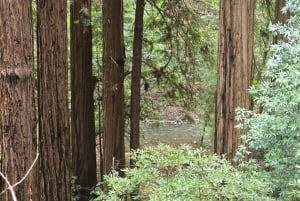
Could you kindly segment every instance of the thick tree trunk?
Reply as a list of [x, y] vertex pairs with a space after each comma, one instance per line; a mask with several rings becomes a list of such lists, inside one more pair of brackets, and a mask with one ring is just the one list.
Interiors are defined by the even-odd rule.
[[[33, 82], [33, 50], [31, 1], [29, 0], [20, 1], [14, 0], [5, 0], [0, 2], [0, 22], [1, 26], [0, 37], [0, 135], [1, 139], [0, 150], [0, 170], [12, 185], [21, 180], [31, 165], [33, 161], [36, 149], [32, 144], [35, 133]], [[14, 188], [17, 200], [28, 201], [31, 199], [31, 191], [35, 191], [32, 187], [32, 177], [33, 169], [31, 173], [21, 184]], [[0, 200], [5, 201], [9, 201], [14, 200], [8, 190], [2, 195], [0, 195]], [[1, 182], [1, 187], [0, 192], [8, 187], [5, 181], [0, 178]]]
[[104, 109], [103, 130], [103, 159], [104, 163], [103, 170], [105, 175], [113, 169], [119, 170], [121, 168], [125, 165], [124, 130], [124, 64], [125, 60], [123, 36], [123, 5], [122, 0], [110, 1], [112, 0], [104, 0], [103, 3], [103, 105]]
[[[90, 200], [90, 192], [96, 184], [96, 161], [95, 138], [94, 109], [94, 105], [93, 92], [95, 83], [92, 74], [92, 33], [90, 24], [86, 24], [91, 20], [91, 0], [74, 0], [71, 6], [71, 77], [72, 99], [72, 165], [73, 175], [77, 177], [77, 184], [81, 186], [79, 194], [80, 201], [86, 201]], [[88, 13], [83, 13], [79, 11], [84, 7], [88, 9]]]
[[141, 73], [142, 57], [142, 49], [143, 27], [143, 17], [145, 2], [144, 0], [136, 0], [135, 23], [134, 31], [133, 54], [133, 61], [132, 72], [131, 95], [131, 107], [130, 136], [130, 149], [137, 150], [140, 146], [140, 90]]
[[39, 131], [39, 149], [41, 158], [39, 162], [39, 173], [38, 194], [36, 194], [35, 200], [44, 201], [71, 201], [70, 188], [70, 166], [71, 162], [70, 145], [70, 138], [68, 118], [67, 91], [67, 39], [66, 24], [67, 0], [37, 0], [38, 23], [37, 28], [38, 72], [38, 97]]
[[241, 143], [241, 139], [240, 138], [243, 133], [243, 130], [237, 129], [234, 128], [237, 123], [235, 120], [235, 110], [237, 107], [250, 108], [251, 104], [250, 98], [248, 90], [252, 82], [253, 43], [254, 8], [255, 0], [220, 0], [220, 16], [219, 23], [220, 27], [219, 44], [217, 96], [216, 99], [216, 109], [215, 152], [219, 154], [226, 154], [229, 161], [233, 159], [236, 150]]

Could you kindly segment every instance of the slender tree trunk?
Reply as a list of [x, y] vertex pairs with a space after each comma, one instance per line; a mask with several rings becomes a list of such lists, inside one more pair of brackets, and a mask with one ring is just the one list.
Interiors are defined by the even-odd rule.
[[143, 17], [145, 2], [144, 0], [136, 0], [135, 23], [134, 31], [133, 54], [133, 61], [132, 72], [131, 95], [131, 107], [130, 136], [130, 149], [137, 150], [140, 146], [140, 86], [141, 75], [142, 55], [142, 50], [143, 28]]
[[39, 148], [41, 159], [39, 162], [39, 173], [38, 193], [34, 200], [45, 201], [71, 201], [70, 188], [70, 167], [71, 163], [70, 144], [70, 136], [69, 129], [67, 95], [67, 39], [66, 24], [67, 0], [37, 0], [37, 7], [38, 18], [37, 27], [38, 73], [38, 103], [39, 125]]
[[282, 23], [286, 22], [287, 18], [288, 20], [289, 15], [288, 13], [284, 13], [283, 14], [282, 9], [286, 4], [286, 0], [276, 0], [275, 7], [275, 23], [280, 22]]
[[237, 129], [234, 128], [237, 123], [235, 120], [235, 110], [237, 107], [248, 108], [248, 110], [251, 106], [250, 96], [248, 90], [252, 82], [253, 38], [254, 12], [255, 0], [220, 0], [220, 17], [219, 24], [220, 28], [219, 43], [218, 72], [217, 94], [216, 101], [216, 109], [215, 152], [219, 154], [226, 154], [229, 161], [233, 159], [236, 150], [241, 143], [241, 139], [240, 138], [243, 133], [243, 130]]
[[[77, 177], [77, 184], [81, 186], [79, 194], [80, 201], [86, 201], [90, 200], [90, 192], [96, 184], [96, 161], [95, 138], [94, 109], [94, 105], [93, 92], [95, 83], [92, 74], [92, 36], [91, 27], [89, 23], [91, 19], [91, 0], [74, 0], [71, 5], [71, 77], [72, 99], [72, 163], [73, 175]], [[86, 8], [88, 13], [80, 12], [82, 8]]]
[[[33, 32], [31, 2], [30, 0], [16, 1], [18, 0], [4, 0], [0, 2], [0, 22], [1, 26], [0, 37], [0, 135], [1, 139], [0, 150], [0, 170], [12, 185], [21, 180], [33, 162], [35, 151], [35, 147], [32, 142], [35, 134], [33, 82]], [[14, 188], [17, 200], [30, 201], [31, 197], [32, 186], [32, 169], [31, 173], [21, 184]], [[5, 201], [9, 201], [14, 200], [8, 190], [2, 195], [0, 195], [0, 200]], [[1, 185], [0, 192], [8, 187], [4, 180], [0, 177]]]
[[109, 0], [103, 0], [103, 108], [104, 112], [103, 117], [103, 146], [104, 150], [103, 154], [104, 160], [104, 174], [109, 173], [113, 168], [118, 170], [125, 165], [124, 130], [124, 64], [125, 60], [123, 36], [123, 4], [122, 0], [117, 0], [113, 1]]
[[[283, 14], [282, 9], [286, 4], [286, 0], [276, 0], [275, 7], [275, 23], [286, 23], [286, 22], [290, 16], [290, 13], [284, 13]], [[274, 39], [273, 43], [277, 43], [284, 38], [282, 35], [279, 34], [275, 36]]]

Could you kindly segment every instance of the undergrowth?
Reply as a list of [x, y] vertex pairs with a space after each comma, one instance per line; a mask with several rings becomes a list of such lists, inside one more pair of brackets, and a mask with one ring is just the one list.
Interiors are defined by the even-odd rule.
[[234, 167], [225, 160], [218, 156], [213, 154], [208, 154], [204, 149], [194, 149], [187, 145], [183, 145], [178, 148], [161, 144], [157, 146], [149, 146], [142, 150], [136, 151], [131, 153], [131, 157], [135, 160], [135, 168], [125, 168], [125, 177], [121, 177], [115, 172], [106, 176], [102, 185], [106, 186], [105, 191], [101, 190], [100, 188], [96, 188], [93, 193], [95, 197], [94, 201], [99, 201], [104, 200], [109, 201], [134, 200], [147, 201], [169, 201], [220, 200], [273, 200], [268, 194], [268, 181], [264, 173], [256, 163], [242, 163], [238, 166]]

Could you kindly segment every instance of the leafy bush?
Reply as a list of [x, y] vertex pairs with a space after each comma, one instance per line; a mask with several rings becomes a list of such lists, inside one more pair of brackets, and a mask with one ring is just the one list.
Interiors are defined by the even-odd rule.
[[256, 103], [264, 110], [260, 113], [257, 113], [240, 109], [238, 111], [238, 120], [243, 120], [244, 124], [248, 129], [248, 134], [245, 140], [251, 149], [263, 153], [264, 159], [264, 165], [270, 170], [269, 175], [272, 182], [271, 190], [281, 198], [279, 199], [289, 200], [300, 199], [299, 193], [300, 191], [299, 175], [300, 159], [299, 155], [300, 133], [300, 43], [300, 4], [299, 0], [288, 0], [287, 5], [282, 12], [290, 12], [291, 16], [286, 25], [278, 24], [271, 26], [271, 31], [275, 34], [283, 34], [284, 40], [272, 46], [271, 48], [273, 56], [268, 61], [264, 74], [264, 81], [259, 86], [251, 88], [250, 92], [253, 96]]
[[105, 177], [104, 185], [109, 189], [106, 192], [99, 189], [95, 189], [94, 193], [97, 197], [93, 201], [108, 200], [116, 201], [121, 200], [146, 200], [181, 201], [206, 200], [273, 200], [265, 195], [268, 193], [265, 190], [268, 183], [262, 179], [264, 173], [258, 170], [257, 166], [249, 164], [245, 164], [239, 167], [234, 167], [228, 164], [226, 160], [212, 154], [207, 154], [203, 149], [193, 149], [185, 144], [178, 148], [160, 144], [155, 147], [150, 147], [131, 153], [131, 157], [136, 161], [134, 168], [125, 169], [126, 177], [119, 177], [117, 173], [113, 173]]

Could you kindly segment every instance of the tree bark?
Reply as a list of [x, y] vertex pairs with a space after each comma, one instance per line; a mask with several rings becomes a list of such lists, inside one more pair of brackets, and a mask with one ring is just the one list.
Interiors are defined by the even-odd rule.
[[123, 0], [118, 0], [114, 1], [108, 0], [104, 0], [103, 3], [103, 111], [103, 150], [103, 160], [104, 164], [103, 169], [104, 174], [110, 173], [112, 169], [120, 170], [125, 164], [124, 132], [124, 71], [125, 55], [124, 51], [125, 49], [123, 39]]
[[221, 154], [226, 154], [229, 161], [232, 161], [236, 151], [241, 142], [240, 138], [244, 131], [243, 130], [234, 128], [237, 123], [235, 120], [235, 109], [238, 107], [246, 108], [250, 109], [251, 105], [250, 96], [248, 92], [250, 86], [252, 82], [253, 45], [254, 6], [255, 1], [253, 0], [220, 0], [220, 16], [219, 23], [220, 31], [219, 35], [218, 66], [218, 76], [216, 100], [216, 104], [215, 143], [214, 148], [216, 153]]
[[[91, 17], [91, 0], [74, 0], [71, 5], [71, 77], [72, 99], [72, 114], [71, 118], [72, 122], [72, 165], [73, 175], [77, 177], [77, 185], [81, 186], [79, 193], [79, 201], [86, 201], [90, 200], [90, 192], [96, 184], [96, 160], [95, 139], [94, 100], [93, 96], [94, 86], [96, 84], [92, 74], [92, 35], [90, 23]], [[80, 12], [82, 8], [87, 9], [88, 13]]]
[[39, 181], [37, 185], [38, 189], [35, 200], [44, 201], [71, 201], [70, 184], [70, 167], [71, 163], [70, 144], [69, 121], [68, 117], [67, 80], [67, 28], [66, 24], [67, 0], [37, 0], [37, 11], [38, 15], [37, 26], [38, 75], [38, 103], [39, 125], [39, 150], [41, 158], [39, 161]]
[[[0, 170], [12, 185], [21, 180], [33, 162], [36, 149], [33, 143], [35, 135], [35, 130], [33, 80], [33, 33], [31, 2], [30, 0], [19, 1], [15, 0], [5, 0], [0, 2], [0, 22], [1, 26], [0, 37], [0, 135], [1, 139], [0, 150]], [[30, 174], [21, 184], [14, 188], [17, 200], [29, 201], [31, 197], [32, 186], [33, 175], [33, 169]], [[9, 201], [13, 200], [10, 191], [6, 190], [4, 194], [0, 196], [1, 201]], [[8, 187], [4, 180], [0, 177], [0, 192]]]
[[[284, 13], [283, 14], [282, 9], [286, 4], [286, 0], [276, 0], [275, 7], [275, 23], [283, 23], [283, 24], [287, 22], [288, 18], [290, 17], [290, 13]], [[274, 38], [273, 44], [274, 42], [274, 44], [279, 42], [281, 40], [285, 38], [280, 34], [277, 34]]]
[[131, 95], [131, 107], [130, 136], [130, 149], [137, 150], [140, 146], [140, 109], [141, 111], [140, 102], [140, 90], [141, 84], [140, 86], [141, 76], [142, 54], [142, 50], [143, 28], [143, 17], [145, 2], [144, 0], [136, 0], [135, 23], [134, 31], [133, 52], [133, 61], [132, 72]]

